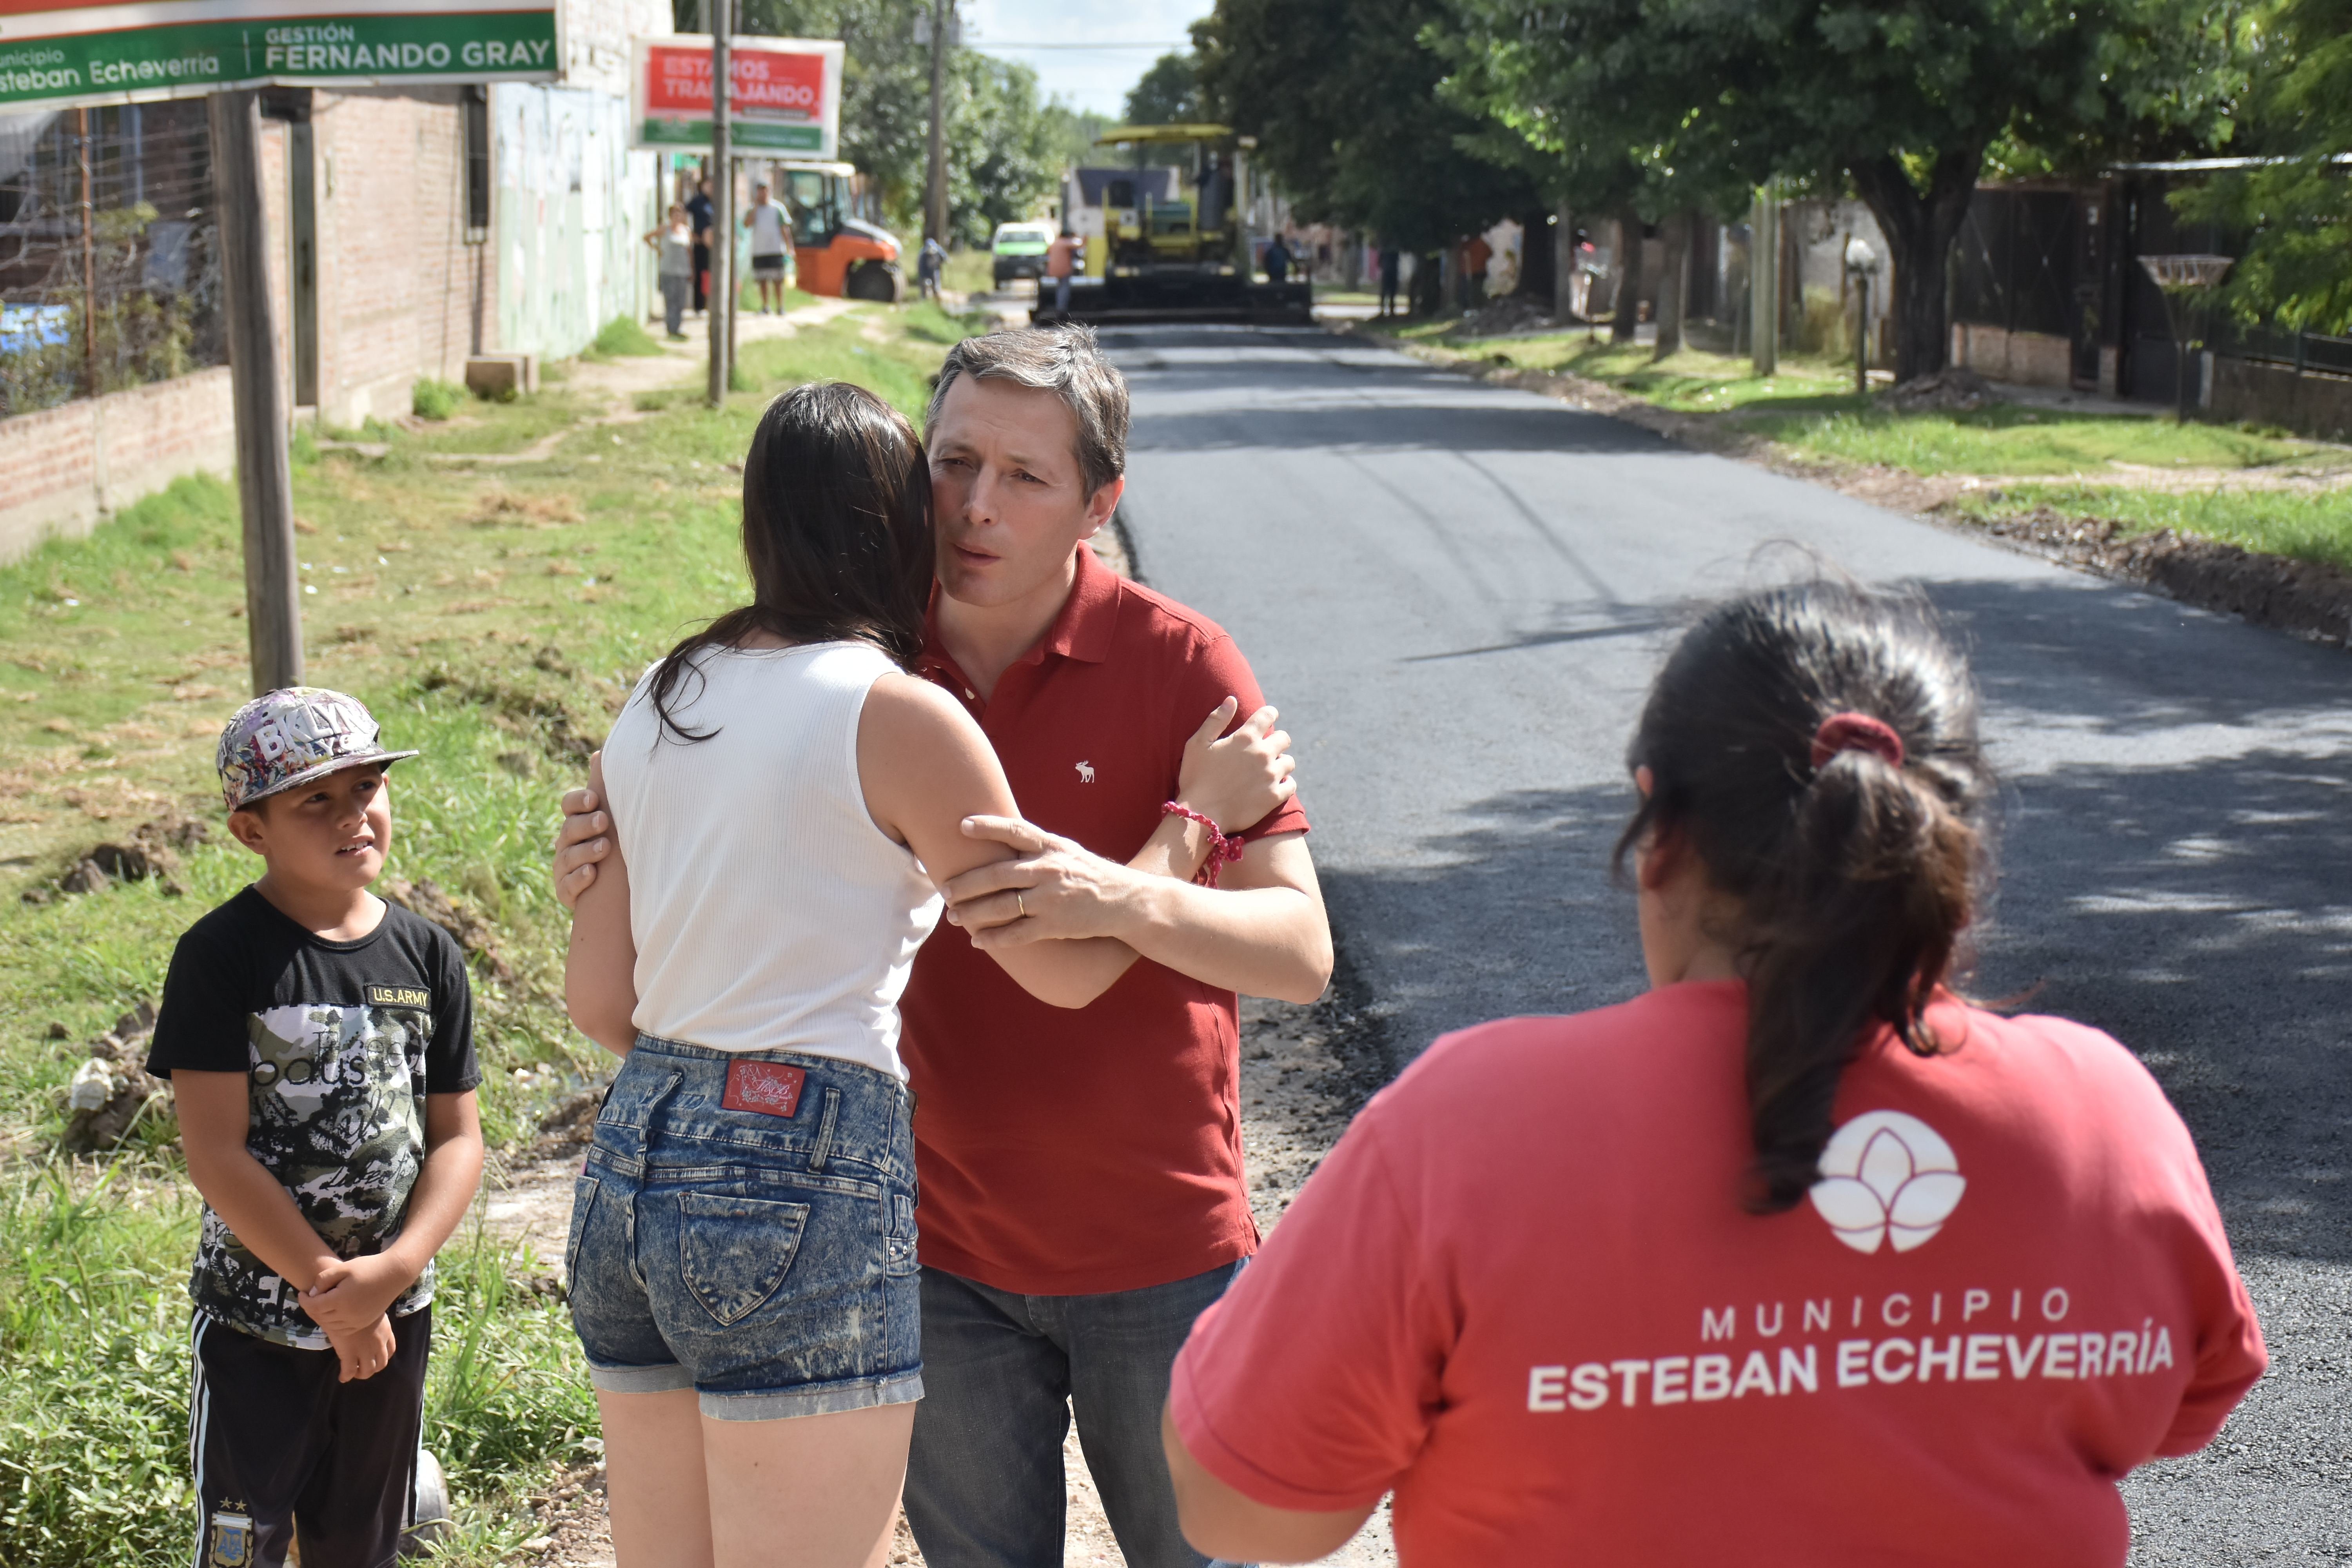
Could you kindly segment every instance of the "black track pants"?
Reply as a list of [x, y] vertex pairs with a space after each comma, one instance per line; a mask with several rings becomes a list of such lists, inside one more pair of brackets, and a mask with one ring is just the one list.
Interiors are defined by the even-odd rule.
[[334, 1351], [299, 1349], [244, 1333], [199, 1312], [194, 1318], [190, 1445], [201, 1519], [194, 1556], [195, 1568], [282, 1568], [299, 1530], [304, 1568], [392, 1568], [408, 1517], [421, 1425], [431, 1316], [429, 1308], [392, 1320], [397, 1346], [389, 1364], [368, 1380], [339, 1383], [340, 1360]]

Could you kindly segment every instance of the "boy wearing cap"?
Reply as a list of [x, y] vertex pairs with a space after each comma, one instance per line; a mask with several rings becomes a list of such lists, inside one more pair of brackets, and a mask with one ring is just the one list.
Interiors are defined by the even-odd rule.
[[190, 1175], [206, 1202], [190, 1289], [194, 1301], [191, 1445], [200, 1513], [198, 1568], [280, 1568], [299, 1531], [305, 1568], [390, 1568], [407, 1523], [420, 1436], [435, 1254], [466, 1213], [482, 1170], [468, 985], [461, 950], [444, 930], [370, 893], [391, 840], [388, 764], [417, 753], [386, 751], [368, 710], [348, 695], [289, 687], [247, 703], [223, 731], [217, 759], [232, 835], [266, 861], [265, 874], [185, 932], [171, 963], [147, 1070], [172, 1078]]

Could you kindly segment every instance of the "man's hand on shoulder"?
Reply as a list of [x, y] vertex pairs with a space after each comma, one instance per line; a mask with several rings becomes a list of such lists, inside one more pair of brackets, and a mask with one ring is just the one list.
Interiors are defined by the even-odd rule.
[[1234, 834], [1257, 825], [1296, 795], [1295, 759], [1290, 753], [1291, 736], [1275, 727], [1279, 711], [1272, 706], [1262, 707], [1229, 735], [1223, 733], [1238, 707], [1238, 700], [1229, 696], [1213, 711], [1185, 744], [1180, 764], [1176, 803], [1210, 817], [1223, 833]]
[[596, 792], [586, 787], [571, 790], [562, 798], [563, 816], [553, 847], [555, 852], [551, 874], [558, 898], [567, 910], [573, 908], [578, 899], [595, 880], [598, 862], [606, 858], [612, 849], [611, 819]]

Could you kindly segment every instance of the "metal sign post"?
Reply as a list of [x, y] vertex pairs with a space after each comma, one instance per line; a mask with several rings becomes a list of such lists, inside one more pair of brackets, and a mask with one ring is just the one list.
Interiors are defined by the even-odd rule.
[[2209, 254], [2141, 255], [2141, 266], [2161, 292], [2176, 352], [2177, 422], [2186, 423], [2190, 411], [2190, 350], [2203, 345], [2196, 317], [2234, 264], [2231, 258]]
[[713, 202], [713, 234], [710, 247], [710, 312], [707, 318], [709, 355], [708, 402], [712, 408], [723, 406], [731, 375], [728, 354], [732, 343], [734, 224], [733, 199], [734, 174], [729, 120], [730, 79], [731, 4], [716, 5], [711, 49], [711, 119], [712, 166], [717, 187]]

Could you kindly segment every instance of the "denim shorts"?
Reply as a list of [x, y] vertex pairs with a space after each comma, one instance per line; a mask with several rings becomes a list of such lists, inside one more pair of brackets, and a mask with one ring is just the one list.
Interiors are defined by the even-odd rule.
[[863, 1065], [791, 1052], [728, 1053], [640, 1035], [606, 1098], [576, 1191], [567, 1247], [572, 1311], [597, 1389], [618, 1393], [698, 1390], [702, 1414], [719, 1419], [761, 1420], [825, 1414], [917, 1400], [922, 1397], [911, 1096], [899, 1080]]

